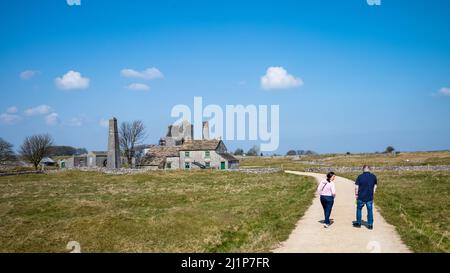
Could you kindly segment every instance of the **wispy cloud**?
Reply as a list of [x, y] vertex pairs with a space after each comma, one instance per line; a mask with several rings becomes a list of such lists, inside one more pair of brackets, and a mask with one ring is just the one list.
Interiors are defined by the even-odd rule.
[[16, 106], [12, 106], [6, 109], [8, 110], [6, 112], [9, 114], [14, 114], [18, 112], [18, 108]]
[[437, 93], [437, 95], [442, 96], [450, 96], [450, 88], [446, 87], [444, 87], [440, 89]]
[[24, 70], [26, 71], [22, 71], [19, 75], [22, 80], [29, 80], [33, 78], [35, 76], [41, 72], [34, 70]]
[[285, 89], [299, 87], [304, 84], [302, 79], [294, 76], [288, 73], [287, 70], [282, 67], [269, 67], [267, 70], [265, 75], [261, 77], [260, 83], [262, 88], [267, 90], [272, 89]]
[[59, 124], [59, 115], [57, 113], [53, 112], [53, 113], [48, 114], [50, 115], [45, 116], [45, 121], [47, 125], [53, 126]]
[[122, 69], [120, 74], [124, 77], [131, 78], [135, 78], [147, 80], [151, 80], [155, 79], [164, 78], [164, 76], [162, 72], [158, 69], [154, 67], [150, 68], [148, 68], [143, 71], [138, 71], [131, 69]]
[[20, 121], [21, 119], [21, 117], [19, 115], [7, 113], [3, 113], [1, 114], [0, 115], [0, 123], [5, 124], [11, 125], [16, 123]]
[[130, 90], [139, 91], [147, 91], [151, 88], [148, 85], [140, 83], [133, 83], [129, 85], [126, 88]]
[[66, 0], [66, 3], [70, 6], [75, 6], [73, 5], [80, 6], [81, 4], [81, 0]]
[[62, 90], [83, 89], [89, 88], [90, 80], [89, 78], [82, 77], [81, 73], [76, 71], [71, 70], [61, 77], [57, 77], [55, 80], [56, 87]]
[[[44, 120], [46, 124], [51, 126], [56, 125], [60, 123], [60, 121], [58, 113], [54, 112], [50, 106], [43, 104], [44, 105], [39, 105], [35, 107], [29, 108], [24, 111], [24, 115], [27, 117], [40, 116], [44, 116]], [[7, 124], [14, 124], [22, 120], [22, 116], [18, 115], [18, 110], [16, 106], [12, 106], [7, 109], [6, 113], [0, 114], [0, 123]], [[75, 119], [73, 119], [68, 123], [74, 126], [76, 126], [81, 122]]]
[[29, 116], [40, 115], [47, 114], [51, 111], [51, 107], [47, 105], [40, 105], [35, 107], [27, 109], [24, 111], [25, 115]]

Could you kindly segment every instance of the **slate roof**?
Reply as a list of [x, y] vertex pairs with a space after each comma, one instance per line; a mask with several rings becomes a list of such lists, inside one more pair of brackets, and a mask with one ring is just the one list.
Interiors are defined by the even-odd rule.
[[149, 149], [147, 153], [147, 154], [152, 155], [158, 156], [175, 157], [179, 157], [179, 154], [180, 146], [154, 146], [150, 148]]
[[222, 141], [220, 140], [189, 140], [184, 143], [184, 144], [180, 146], [180, 151], [193, 151], [212, 150], [216, 150], [219, 145]]
[[149, 149], [149, 150], [143, 159], [140, 165], [145, 166], [156, 166], [163, 167], [166, 161], [167, 156], [168, 157], [179, 157], [179, 146], [154, 146]]
[[219, 155], [228, 161], [240, 161], [232, 155], [233, 154], [225, 153], [220, 153]]
[[41, 165], [43, 163], [55, 163], [55, 161], [49, 157], [43, 157], [41, 161], [40, 160]]

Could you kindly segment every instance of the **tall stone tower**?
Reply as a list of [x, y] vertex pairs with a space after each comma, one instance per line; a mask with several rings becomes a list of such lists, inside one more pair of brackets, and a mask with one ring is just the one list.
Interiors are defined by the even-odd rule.
[[117, 118], [113, 118], [109, 120], [109, 128], [108, 147], [107, 168], [110, 169], [115, 169], [120, 168], [120, 156], [119, 137], [118, 133]]

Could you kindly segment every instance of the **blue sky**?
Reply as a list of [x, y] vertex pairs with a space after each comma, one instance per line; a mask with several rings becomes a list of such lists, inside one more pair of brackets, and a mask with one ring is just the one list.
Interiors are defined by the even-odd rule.
[[[56, 144], [84, 147], [90, 150], [105, 150], [107, 142], [107, 130], [100, 121], [115, 115], [120, 121], [142, 119], [148, 130], [147, 143], [154, 143], [165, 133], [167, 125], [175, 120], [169, 116], [172, 106], [179, 104], [193, 105], [193, 96], [203, 96], [203, 104], [231, 104], [280, 105], [280, 154], [292, 149], [309, 149], [321, 152], [367, 152], [380, 151], [390, 144], [403, 151], [450, 149], [450, 0], [382, 0], [381, 6], [368, 6], [365, 0], [263, 1], [127, 1], [81, 0], [81, 5], [68, 5], [65, 0], [31, 1], [2, 1], [0, 16], [0, 136], [18, 147], [25, 136], [37, 133], [51, 133]], [[281, 67], [290, 75], [304, 84], [288, 84], [282, 88], [264, 89], [260, 82], [269, 67]], [[120, 73], [124, 68], [140, 72], [153, 67], [161, 74], [141, 73], [128, 78]], [[254, 142], [226, 142], [231, 150], [240, 147], [248, 149]]]

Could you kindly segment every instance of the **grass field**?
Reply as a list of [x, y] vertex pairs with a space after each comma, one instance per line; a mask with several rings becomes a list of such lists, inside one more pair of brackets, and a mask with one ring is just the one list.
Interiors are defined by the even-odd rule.
[[[403, 241], [415, 252], [450, 252], [449, 225], [450, 227], [450, 172], [408, 172], [385, 171], [376, 173], [379, 180], [379, 186], [375, 198], [375, 204], [379, 208], [382, 215], [388, 222], [396, 227]], [[355, 172], [351, 174], [338, 174], [351, 179], [355, 179], [357, 175]]]
[[155, 172], [131, 175], [110, 175], [93, 172], [67, 171], [53, 174], [0, 177], [0, 252], [67, 252], [66, 244], [73, 240], [81, 243], [81, 252], [266, 252], [274, 248], [277, 243], [286, 239], [303, 213], [310, 205], [315, 189], [315, 183], [312, 179], [278, 173], [260, 175], [226, 172]]
[[[312, 179], [280, 173], [259, 175], [228, 172], [154, 172], [131, 175], [110, 175], [93, 172], [68, 171], [44, 175], [32, 175], [0, 177], [0, 252], [66, 252], [65, 246], [70, 241], [79, 241], [82, 252], [267, 252], [286, 239], [299, 219], [311, 203], [316, 184]], [[396, 227], [404, 242], [415, 252], [450, 252], [449, 230], [450, 220], [450, 172], [381, 171], [376, 173], [379, 178], [379, 188], [375, 202], [385, 219]], [[381, 166], [449, 165], [450, 152], [430, 152], [425, 153], [403, 153], [397, 156], [380, 154], [362, 155], [329, 155], [309, 156], [296, 160], [284, 157], [268, 158], [250, 157], [241, 161], [242, 166], [269, 166], [301, 171], [313, 166], [360, 166], [364, 164]], [[338, 175], [354, 179], [358, 173], [339, 173]]]
[[292, 158], [286, 157], [249, 157], [241, 159], [241, 166], [245, 167], [262, 166], [279, 167], [281, 166], [286, 169], [305, 170], [306, 168], [317, 167], [350, 167], [361, 166], [365, 164], [373, 166], [425, 166], [446, 165], [450, 165], [450, 151], [441, 151], [437, 152], [424, 152], [402, 153], [397, 155], [387, 154], [361, 154], [345, 155], [341, 154], [323, 155], [311, 155], [302, 157], [298, 160], [292, 160]]

